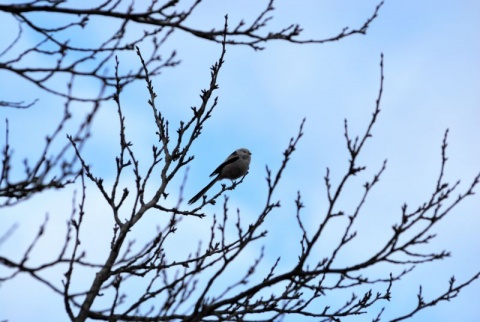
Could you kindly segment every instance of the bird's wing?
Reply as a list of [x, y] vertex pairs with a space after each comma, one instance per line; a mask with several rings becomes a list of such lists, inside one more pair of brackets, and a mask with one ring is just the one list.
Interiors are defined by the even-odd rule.
[[238, 159], [239, 161], [239, 156], [234, 152], [221, 164], [210, 174], [210, 177], [217, 175], [219, 175], [222, 169], [227, 165], [237, 161]]

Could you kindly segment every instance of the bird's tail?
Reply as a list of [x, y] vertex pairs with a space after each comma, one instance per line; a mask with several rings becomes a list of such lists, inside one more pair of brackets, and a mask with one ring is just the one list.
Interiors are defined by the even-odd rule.
[[218, 177], [216, 177], [206, 186], [198, 193], [188, 201], [188, 204], [192, 204], [196, 202], [199, 199], [215, 184], [218, 179]]

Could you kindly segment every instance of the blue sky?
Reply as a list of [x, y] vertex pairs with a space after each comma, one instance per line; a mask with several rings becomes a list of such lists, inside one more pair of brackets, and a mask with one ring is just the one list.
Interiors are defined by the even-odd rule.
[[[245, 223], [254, 218], [264, 205], [266, 195], [265, 164], [276, 170], [290, 138], [296, 134], [301, 120], [306, 117], [305, 132], [275, 195], [284, 205], [267, 220], [268, 239], [248, 250], [245, 260], [257, 255], [261, 244], [265, 245], [267, 256], [260, 268], [265, 268], [281, 254], [283, 267], [287, 267], [298, 249], [298, 231], [292, 230], [296, 192], [301, 191], [305, 207], [303, 217], [313, 228], [323, 218], [327, 205], [324, 182], [325, 168], [330, 167], [333, 180], [338, 180], [346, 169], [348, 159], [343, 132], [343, 119], [348, 118], [352, 133], [361, 134], [368, 123], [378, 92], [380, 54], [384, 53], [385, 79], [380, 117], [360, 159], [368, 167], [366, 172], [351, 182], [341, 203], [346, 213], [354, 208], [363, 184], [380, 168], [384, 159], [388, 159], [387, 169], [367, 203], [357, 227], [359, 242], [342, 257], [346, 262], [359, 258], [387, 237], [391, 226], [399, 219], [401, 205], [406, 201], [412, 209], [425, 201], [433, 191], [440, 165], [440, 147], [445, 129], [450, 128], [446, 177], [451, 182], [461, 179], [460, 191], [465, 190], [480, 169], [480, 90], [480, 37], [480, 3], [476, 1], [387, 1], [365, 36], [354, 36], [338, 42], [321, 45], [295, 45], [278, 42], [269, 43], [264, 51], [255, 52], [248, 48], [229, 47], [219, 81], [219, 107], [193, 148], [196, 159], [191, 165], [185, 193], [187, 198], [208, 182], [208, 175], [226, 156], [239, 147], [248, 147], [253, 153], [251, 169], [243, 184], [229, 194], [232, 213], [239, 206]], [[414, 307], [419, 283], [423, 285], [426, 298], [445, 289], [452, 274], [461, 282], [480, 269], [479, 226], [480, 197], [476, 194], [456, 208], [434, 231], [438, 236], [429, 247], [433, 251], [447, 249], [453, 253], [449, 259], [419, 267], [394, 288], [392, 303], [384, 314], [385, 320]], [[188, 115], [191, 106], [200, 104], [198, 93], [209, 84], [210, 67], [218, 58], [221, 48], [178, 32], [166, 45], [166, 49], [176, 49], [182, 62], [177, 68], [166, 71], [154, 80], [159, 105], [174, 124]], [[46, 236], [32, 257], [32, 262], [54, 257], [62, 242], [72, 202], [72, 188], [61, 192], [47, 192], [11, 209], [2, 209], [2, 228], [16, 222], [20, 225], [15, 235], [0, 247], [0, 254], [14, 257], [23, 251], [47, 212], [51, 217]], [[40, 101], [28, 111], [1, 110], [0, 133], [4, 133], [4, 118], [9, 117], [11, 138], [17, 162], [38, 153], [49, 125], [56, 123], [63, 109], [62, 101], [41, 94], [13, 75], [3, 72], [0, 78], [0, 96], [6, 100], [27, 100], [40, 95]], [[293, 22], [302, 24], [306, 37], [328, 37], [339, 32], [344, 26], [359, 27], [373, 11], [377, 1], [317, 1], [278, 2], [272, 26], [283, 26]], [[25, 275], [0, 286], [0, 318], [11, 321], [66, 320], [61, 298]], [[115, 105], [111, 101], [102, 108], [94, 126], [93, 137], [84, 152], [93, 169], [108, 182], [113, 179], [114, 157], [118, 140]], [[126, 89], [121, 98], [126, 117], [127, 134], [139, 156], [148, 159], [154, 139], [153, 124], [144, 83]], [[111, 238], [111, 218], [105, 203], [89, 184], [87, 209], [91, 214], [86, 220], [82, 243], [90, 259], [102, 260], [105, 250], [97, 245], [108, 245]], [[476, 321], [480, 315], [478, 301], [480, 285], [478, 280], [452, 301], [418, 314], [412, 321]], [[224, 14], [228, 12], [231, 25], [255, 11], [255, 0], [245, 5], [231, 0], [220, 5], [207, 1], [192, 18], [192, 25], [222, 27]], [[209, 218], [203, 222], [188, 218], [177, 235], [194, 240], [202, 237], [209, 229]], [[152, 212], [138, 228], [139, 240], [165, 219]], [[319, 249], [320, 255], [343, 230], [340, 222], [328, 230]], [[121, 68], [138, 68], [139, 62], [135, 52], [121, 54]], [[209, 213], [222, 213], [221, 203], [205, 208]], [[101, 33], [87, 36], [76, 41], [96, 41]], [[181, 176], [171, 189], [172, 197], [177, 195]], [[79, 284], [89, 280], [91, 271], [79, 277]], [[25, 44], [36, 43], [34, 35], [27, 34]], [[82, 91], [92, 92], [94, 87], [83, 83]], [[86, 110], [78, 107], [78, 116]]]

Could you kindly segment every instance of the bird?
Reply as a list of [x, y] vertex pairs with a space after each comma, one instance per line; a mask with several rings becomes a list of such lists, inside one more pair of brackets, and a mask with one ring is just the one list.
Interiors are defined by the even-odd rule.
[[236, 150], [226, 158], [226, 160], [217, 167], [210, 175], [210, 177], [216, 176], [212, 181], [193, 197], [188, 201], [188, 204], [193, 204], [199, 199], [218, 181], [224, 179], [229, 179], [233, 180], [245, 175], [248, 173], [249, 166], [251, 159], [251, 152], [245, 148], [241, 148]]

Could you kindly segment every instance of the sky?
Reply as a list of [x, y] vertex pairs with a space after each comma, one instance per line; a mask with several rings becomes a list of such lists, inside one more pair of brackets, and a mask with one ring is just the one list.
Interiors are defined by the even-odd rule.
[[[346, 172], [348, 159], [342, 124], [346, 117], [353, 135], [363, 134], [374, 109], [379, 87], [380, 55], [384, 55], [384, 87], [380, 115], [359, 161], [367, 166], [366, 172], [351, 181], [341, 202], [342, 209], [348, 213], [357, 205], [364, 181], [371, 179], [387, 158], [387, 168], [366, 203], [357, 226], [358, 240], [341, 258], [346, 262], [360, 258], [387, 238], [392, 225], [399, 220], [402, 204], [407, 203], [412, 209], [425, 202], [433, 191], [440, 168], [442, 139], [448, 127], [448, 160], [445, 176], [449, 182], [461, 181], [457, 194], [466, 189], [480, 169], [480, 90], [480, 19], [479, 1], [413, 0], [395, 1], [387, 0], [366, 35], [356, 35], [336, 42], [319, 45], [295, 45], [278, 41], [267, 44], [265, 50], [257, 52], [245, 47], [228, 47], [224, 66], [219, 76], [218, 108], [191, 149], [196, 160], [190, 165], [185, 193], [187, 199], [207, 183], [209, 173], [236, 148], [245, 147], [252, 151], [250, 170], [242, 185], [228, 194], [232, 214], [239, 207], [244, 224], [254, 219], [264, 206], [266, 194], [265, 165], [277, 170], [290, 138], [296, 135], [302, 119], [306, 118], [304, 133], [274, 195], [283, 206], [270, 215], [266, 224], [268, 238], [249, 250], [244, 259], [247, 264], [258, 254], [260, 245], [265, 245], [267, 254], [259, 269], [265, 269], [281, 255], [281, 269], [296, 259], [299, 232], [293, 229], [297, 191], [301, 192], [304, 205], [303, 218], [311, 228], [320, 223], [328, 207], [324, 178], [328, 166], [334, 184]], [[394, 287], [392, 301], [384, 314], [385, 321], [414, 307], [419, 284], [423, 287], [426, 299], [447, 288], [449, 278], [454, 275], [460, 283], [480, 270], [479, 226], [480, 196], [474, 195], [459, 205], [434, 230], [437, 236], [427, 249], [434, 251], [450, 250], [452, 257], [420, 266]], [[198, 106], [200, 90], [209, 86], [210, 67], [219, 57], [220, 47], [177, 31], [164, 48], [175, 49], [182, 62], [178, 67], [165, 71], [153, 81], [159, 104], [173, 125], [190, 114], [190, 106]], [[32, 263], [54, 258], [62, 244], [76, 187], [43, 193], [15, 207], [0, 210], [0, 235], [14, 223], [19, 224], [15, 234], [0, 247], [1, 256], [18, 256], [22, 254], [47, 213], [50, 219], [45, 236], [31, 256]], [[4, 144], [5, 118], [9, 118], [11, 143], [15, 150], [16, 162], [37, 155], [50, 126], [58, 121], [63, 109], [63, 102], [30, 87], [23, 79], [2, 70], [0, 76], [0, 97], [5, 100], [27, 101], [40, 96], [39, 102], [28, 110], [0, 110], [2, 149]], [[277, 2], [272, 28], [299, 22], [303, 28], [305, 38], [325, 38], [336, 34], [345, 26], [358, 27], [371, 15], [378, 1], [312, 1]], [[0, 286], [0, 321], [67, 320], [61, 298], [27, 276], [21, 276]], [[114, 172], [114, 156], [118, 149], [118, 127], [114, 102], [108, 102], [101, 110], [93, 127], [93, 136], [83, 153], [96, 173], [112, 183]], [[137, 84], [126, 89], [121, 98], [126, 118], [127, 134], [139, 156], [148, 159], [154, 139], [153, 124], [145, 84]], [[90, 259], [103, 260], [106, 251], [100, 245], [109, 245], [112, 228], [107, 206], [90, 182], [87, 191], [87, 216], [82, 243]], [[480, 282], [476, 280], [455, 299], [419, 313], [409, 321], [478, 321]], [[191, 18], [192, 25], [222, 27], [227, 12], [232, 26], [242, 18], [250, 19], [259, 2], [206, 1]], [[207, 219], [203, 222], [187, 217], [177, 235], [196, 247], [196, 240], [207, 234], [213, 213], [222, 214], [222, 204], [206, 207]], [[343, 228], [341, 220], [327, 231], [318, 250], [320, 254], [333, 244]], [[157, 214], [150, 214], [138, 228], [138, 241], [152, 232], [156, 224], [164, 222]], [[135, 52], [120, 55], [120, 68], [139, 68], [139, 62]], [[71, 35], [83, 43], [101, 38], [102, 29], [91, 35]], [[33, 33], [25, 33], [25, 45], [38, 42]], [[177, 197], [181, 178], [172, 185], [170, 193]], [[80, 90], [90, 93], [95, 89], [91, 84], [81, 84]], [[0, 17], [3, 31], [13, 21]], [[79, 283], [88, 283], [91, 273], [85, 272]], [[372, 320], [378, 311], [374, 311], [360, 320]], [[84, 113], [86, 107], [79, 106], [75, 116]], [[172, 244], [174, 251], [190, 251]], [[0, 40], [0, 52], [7, 43]], [[297, 316], [284, 321], [300, 321]]]

